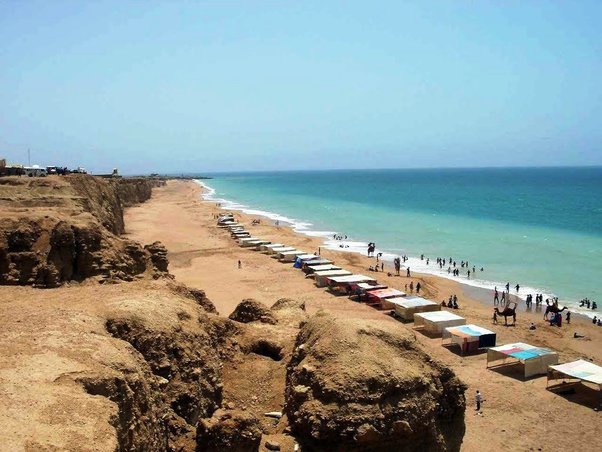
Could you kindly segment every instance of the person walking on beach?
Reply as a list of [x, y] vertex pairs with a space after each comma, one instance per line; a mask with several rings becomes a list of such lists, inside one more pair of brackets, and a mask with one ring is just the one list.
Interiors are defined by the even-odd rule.
[[571, 314], [571, 312], [569, 311], [567, 311], [566, 316], [566, 323], [569, 324], [570, 324]]
[[419, 281], [416, 286], [416, 291], [419, 295], [421, 287], [421, 283]]
[[410, 277], [411, 276], [410, 267], [408, 267], [407, 270], [407, 277]]
[[494, 306], [498, 304], [499, 304], [499, 294], [496, 286], [494, 289]]
[[414, 287], [413, 282], [410, 282], [409, 288], [410, 286], [410, 292], [413, 293]]
[[517, 283], [515, 287], [517, 294], [519, 291], [520, 287], [521, 286]]
[[506, 285], [505, 288], [506, 286], [506, 290], [508, 293], [510, 288], [510, 284], [508, 281]]
[[240, 260], [238, 260], [238, 269], [241, 269], [242, 268], [242, 264]]
[[480, 412], [481, 408], [481, 404], [483, 401], [482, 396], [479, 390], [476, 390], [476, 394], [475, 398], [476, 404], [476, 411], [479, 412]]

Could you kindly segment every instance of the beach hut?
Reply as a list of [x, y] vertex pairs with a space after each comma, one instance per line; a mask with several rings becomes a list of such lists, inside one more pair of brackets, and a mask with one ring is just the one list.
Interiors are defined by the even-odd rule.
[[296, 267], [298, 264], [297, 268], [301, 268], [304, 262], [315, 260], [318, 256], [317, 256], [313, 254], [301, 254], [303, 255], [298, 255], [295, 261]]
[[268, 248], [267, 250], [267, 254], [278, 254], [279, 252], [294, 251], [295, 251], [295, 248], [294, 247], [286, 246], [282, 246], [280, 247]]
[[329, 277], [340, 276], [347, 276], [352, 275], [352, 272], [342, 269], [335, 270], [330, 270], [314, 272], [311, 276], [313, 275], [315, 278], [315, 283], [317, 287], [323, 287], [327, 285]]
[[307, 267], [310, 266], [334, 264], [334, 262], [328, 259], [323, 258], [319, 257], [319, 258], [313, 260], [307, 261], [303, 263], [302, 270], [307, 272]]
[[441, 334], [445, 328], [462, 325], [465, 325], [465, 319], [462, 317], [447, 311], [437, 311], [435, 312], [431, 312], [415, 313], [414, 318], [415, 328], [422, 328], [427, 332], [433, 334]]
[[304, 261], [302, 268], [304, 268], [306, 272], [306, 273], [311, 274], [315, 272], [334, 270], [339, 270], [342, 268], [333, 264], [309, 265], [307, 265]]
[[510, 364], [514, 365], [518, 364], [523, 366], [523, 374], [525, 378], [541, 374], [546, 374], [549, 365], [553, 365], [558, 363], [558, 354], [550, 349], [538, 347], [528, 344], [520, 342], [516, 343], [512, 343], [496, 347], [489, 348], [487, 354], [487, 368], [505, 366]]
[[260, 239], [254, 239], [256, 240], [251, 240], [245, 241], [240, 243], [241, 247], [255, 247], [264, 244], [269, 244], [270, 242], [266, 240]]
[[284, 247], [286, 245], [284, 245], [280, 243], [276, 243], [274, 244], [264, 244], [259, 246], [258, 248], [260, 251], [264, 251], [276, 248]]
[[328, 289], [329, 290], [336, 293], [339, 292], [343, 292], [348, 294], [352, 292], [352, 285], [360, 283], [376, 284], [378, 282], [373, 278], [359, 274], [351, 274], [353, 275], [341, 276], [331, 276], [326, 278]]
[[297, 256], [305, 254], [307, 254], [303, 251], [297, 250], [294, 250], [290, 251], [282, 251], [277, 253], [277, 258], [282, 262], [294, 262], [297, 257]]
[[247, 241], [250, 241], [261, 240], [257, 237], [245, 237], [240, 239], [239, 238], [239, 243], [241, 243], [241, 244]]
[[366, 293], [368, 299], [368, 303], [371, 304], [380, 309], [394, 309], [395, 304], [388, 302], [388, 299], [403, 297], [407, 294], [397, 289], [391, 288], [383, 288], [381, 289], [367, 290]]
[[441, 311], [441, 304], [416, 296], [407, 296], [396, 301], [394, 309], [395, 309], [395, 315], [406, 321], [414, 321], [414, 314], [424, 312]]
[[[572, 385], [585, 382], [590, 384], [600, 391], [600, 397], [599, 406], [602, 407], [602, 367], [588, 361], [580, 359], [575, 361], [558, 365], [549, 365], [547, 373], [547, 388], [552, 391], [559, 389], [567, 390]], [[550, 381], [556, 381], [563, 380], [559, 383], [555, 383], [550, 386]]]
[[483, 348], [494, 347], [496, 343], [496, 333], [474, 324], [467, 324], [469, 325], [464, 325], [445, 328], [442, 333], [442, 340], [451, 339], [451, 343], [459, 345], [461, 349], [462, 354], [469, 352], [473, 352]]

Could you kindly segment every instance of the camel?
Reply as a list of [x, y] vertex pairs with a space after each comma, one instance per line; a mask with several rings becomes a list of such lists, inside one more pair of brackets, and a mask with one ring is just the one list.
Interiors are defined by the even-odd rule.
[[[512, 317], [513, 319], [513, 324], [511, 325], [515, 325], [516, 319], [516, 311], [517, 303], [515, 302], [508, 302], [505, 307], [503, 311], [498, 311], [500, 310], [496, 307], [494, 308], [494, 312], [495, 312], [497, 316], [504, 316], [505, 320], [505, 326], [508, 326], [507, 321], [507, 317]], [[513, 305], [513, 307], [509, 306]]]
[[548, 314], [551, 313], [557, 314], [562, 312], [568, 308], [566, 306], [561, 309], [559, 309], [557, 302], [552, 303], [551, 305], [547, 299], [546, 301], [547, 306], [546, 309], [543, 319], [546, 320], [548, 319]]

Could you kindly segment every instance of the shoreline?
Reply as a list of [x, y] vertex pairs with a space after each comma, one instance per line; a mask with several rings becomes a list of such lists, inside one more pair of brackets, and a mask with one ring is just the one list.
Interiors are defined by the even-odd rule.
[[[323, 231], [309, 229], [313, 224], [307, 221], [293, 219], [277, 213], [247, 206], [228, 199], [214, 197], [216, 190], [201, 180], [193, 179], [203, 190], [201, 197], [202, 201], [224, 204], [221, 208], [226, 211], [234, 211], [257, 218], [266, 218], [275, 222], [279, 222], [280, 226], [289, 227], [293, 232], [309, 237], [322, 239], [321, 248], [344, 253], [354, 253], [365, 258], [366, 242], [349, 240], [341, 241], [333, 240], [333, 234], [339, 234], [335, 231]], [[449, 276], [445, 271], [430, 271], [429, 266], [424, 264], [422, 259], [408, 256], [407, 264], [412, 268], [412, 272], [421, 275], [428, 275], [457, 283], [461, 286], [462, 292], [470, 294], [485, 305], [493, 307], [492, 300], [494, 287], [504, 289], [504, 283], [476, 279], [472, 280], [462, 277]], [[598, 310], [594, 311], [580, 308], [577, 301], [570, 300], [559, 303], [563, 306], [567, 306], [572, 315], [591, 320], [595, 317], [599, 317], [602, 313]], [[521, 285], [522, 294], [508, 293], [510, 300], [525, 305], [527, 293], [541, 293], [544, 299], [555, 297], [555, 293]], [[375, 253], [382, 253], [380, 260], [392, 266], [393, 260], [397, 255], [385, 250], [380, 250], [376, 248]], [[545, 304], [537, 308], [533, 307], [533, 311], [537, 312], [545, 310]], [[402, 272], [407, 266], [402, 263]], [[338, 245], [349, 245], [347, 249]], [[433, 268], [437, 267], [435, 262]]]

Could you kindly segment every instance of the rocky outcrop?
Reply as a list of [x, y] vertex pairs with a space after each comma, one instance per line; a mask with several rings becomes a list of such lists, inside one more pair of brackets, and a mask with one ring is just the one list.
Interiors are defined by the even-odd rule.
[[299, 332], [296, 348], [287, 370], [285, 410], [294, 433], [311, 450], [395, 450], [414, 451], [429, 450], [452, 451], [459, 450], [464, 432], [465, 388], [451, 370], [434, 361], [417, 346], [414, 338], [392, 326], [368, 321], [342, 320], [321, 312], [311, 318]]
[[258, 321], [262, 323], [276, 324], [277, 322], [272, 313], [265, 305], [253, 299], [245, 299], [238, 305], [233, 313], [228, 317], [232, 320], [243, 323], [248, 323]]
[[149, 245], [147, 245], [143, 248], [150, 254], [151, 261], [155, 269], [159, 272], [167, 272], [169, 262], [167, 256], [167, 250], [161, 242], [157, 241]]
[[142, 179], [124, 179], [108, 180], [89, 176], [76, 175], [62, 178], [10, 178], [0, 184], [0, 284], [21, 285], [34, 285], [38, 287], [56, 287], [68, 281], [81, 281], [89, 277], [102, 276], [104, 280], [129, 280], [148, 271], [156, 277], [167, 274], [168, 261], [166, 248], [159, 242], [143, 247], [137, 243], [117, 236], [124, 232], [123, 206], [148, 199], [152, 187], [157, 181]]
[[220, 452], [224, 451], [235, 452], [251, 452], [259, 450], [262, 433], [258, 419], [248, 412], [237, 410], [217, 410], [212, 418], [203, 420], [199, 423], [197, 431], [197, 452]]
[[169, 332], [156, 330], [135, 320], [122, 318], [107, 320], [107, 331], [115, 337], [127, 341], [141, 354], [160, 383], [163, 403], [172, 410], [178, 436], [187, 436], [192, 440], [198, 419], [210, 416], [221, 405], [222, 391], [220, 365], [220, 359], [213, 345], [214, 341], [206, 331], [192, 332], [181, 329]]

